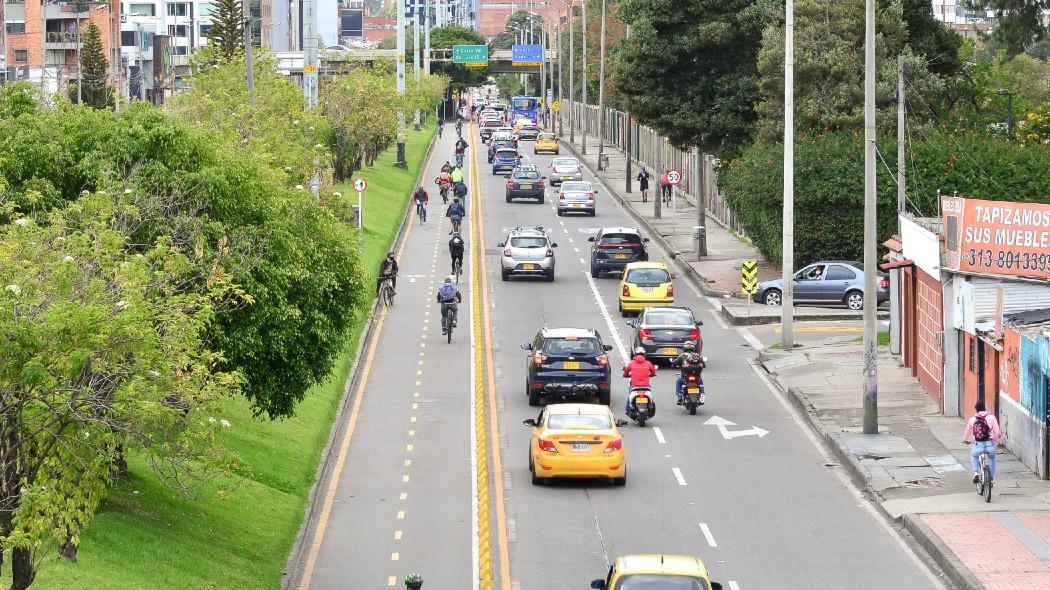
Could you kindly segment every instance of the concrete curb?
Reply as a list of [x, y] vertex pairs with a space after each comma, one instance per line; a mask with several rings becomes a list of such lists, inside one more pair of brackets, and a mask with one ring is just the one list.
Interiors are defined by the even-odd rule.
[[[329, 479], [334, 444], [341, 440], [341, 436], [344, 432], [346, 413], [354, 398], [352, 393], [360, 380], [362, 353], [367, 347], [374, 335], [379, 302], [378, 298], [374, 298], [357, 345], [357, 352], [345, 379], [343, 395], [332, 424], [326, 445], [322, 452], [314, 480], [309, 492], [307, 504], [304, 510], [304, 518], [288, 558], [282, 578], [281, 590], [290, 590], [296, 588], [301, 580], [302, 572], [301, 565], [308, 548], [306, 542], [315, 532], [314, 519], [321, 484]], [[392, 244], [398, 246], [404, 242], [411, 216], [407, 215], [409, 203], [406, 203], [405, 215]], [[434, 152], [437, 137], [435, 136], [428, 147], [414, 185], [418, 186], [426, 171], [426, 164]]]
[[[755, 316], [740, 316], [734, 315], [723, 305], [720, 310], [722, 316], [730, 325], [739, 326], [764, 325], [780, 323], [780, 317], [763, 315]], [[862, 320], [861, 316], [853, 317], [830, 313], [801, 313], [796, 309], [794, 316], [794, 321], [853, 321]], [[889, 312], [878, 311], [876, 315], [878, 320], [889, 320]], [[764, 308], [765, 304], [752, 304]]]
[[976, 577], [938, 536], [929, 527], [922, 519], [920, 514], [908, 514], [903, 517], [904, 527], [916, 541], [934, 560], [940, 567], [949, 580], [960, 590], [985, 590], [985, 587]]

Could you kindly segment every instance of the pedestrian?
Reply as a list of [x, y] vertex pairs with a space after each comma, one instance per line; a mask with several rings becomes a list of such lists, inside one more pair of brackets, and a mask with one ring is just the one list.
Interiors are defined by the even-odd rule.
[[637, 181], [639, 182], [639, 189], [641, 193], [643, 203], [647, 201], [650, 174], [644, 165], [643, 165], [640, 172], [637, 177]]

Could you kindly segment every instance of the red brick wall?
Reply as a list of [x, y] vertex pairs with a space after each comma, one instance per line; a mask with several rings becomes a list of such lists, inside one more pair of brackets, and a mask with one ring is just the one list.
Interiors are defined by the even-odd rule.
[[939, 335], [943, 330], [943, 317], [942, 288], [940, 282], [916, 267], [915, 272], [914, 312], [916, 321], [905, 326], [914, 326], [915, 365], [913, 369], [923, 389], [943, 407], [943, 357], [939, 341]]
[[[42, 61], [42, 41], [41, 0], [25, 0], [25, 20], [26, 34], [8, 34], [8, 44], [9, 48], [8, 63], [15, 66], [29, 66], [35, 68], [41, 67]], [[111, 28], [111, 12], [106, 9], [91, 7], [88, 12], [91, 21], [99, 28], [104, 52], [108, 63], [112, 61]], [[14, 62], [14, 50], [28, 50], [28, 60], [24, 62]], [[85, 17], [81, 23], [82, 31], [86, 31], [89, 19]], [[69, 13], [68, 18], [75, 18], [75, 13]], [[71, 63], [75, 64], [75, 51]], [[112, 72], [112, 63], [109, 70]]]
[[1003, 337], [1003, 351], [999, 356], [999, 392], [1020, 404], [1020, 387], [1019, 382], [1020, 360], [1020, 334], [1010, 326], [1005, 326]]

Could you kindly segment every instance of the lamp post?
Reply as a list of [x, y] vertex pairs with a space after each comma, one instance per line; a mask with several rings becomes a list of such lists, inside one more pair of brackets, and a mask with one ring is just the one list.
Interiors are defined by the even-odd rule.
[[598, 171], [604, 170], [603, 162], [604, 152], [605, 124], [605, 68], [606, 46], [606, 0], [602, 0], [601, 9], [601, 25], [600, 32], [599, 97], [598, 120]]
[[998, 89], [995, 94], [1007, 96], [1008, 106], [1008, 139], [1013, 142], [1014, 138], [1014, 118], [1012, 102], [1013, 93], [1008, 89]]

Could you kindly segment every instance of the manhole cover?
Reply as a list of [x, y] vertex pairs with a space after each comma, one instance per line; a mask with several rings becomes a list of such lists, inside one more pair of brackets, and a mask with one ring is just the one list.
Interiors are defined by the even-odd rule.
[[927, 478], [918, 479], [904, 482], [905, 486], [917, 488], [934, 488], [943, 486], [943, 481], [938, 479]]

